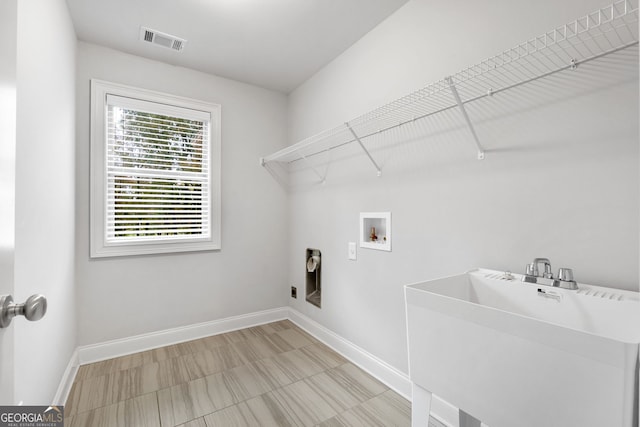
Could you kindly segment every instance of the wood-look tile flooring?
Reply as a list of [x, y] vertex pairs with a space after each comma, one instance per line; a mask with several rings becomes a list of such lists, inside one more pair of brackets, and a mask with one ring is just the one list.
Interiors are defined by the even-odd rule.
[[187, 427], [282, 426], [410, 426], [410, 403], [289, 321], [285, 320], [99, 362], [80, 367], [65, 407], [65, 425], [73, 427], [112, 427], [180, 426]]

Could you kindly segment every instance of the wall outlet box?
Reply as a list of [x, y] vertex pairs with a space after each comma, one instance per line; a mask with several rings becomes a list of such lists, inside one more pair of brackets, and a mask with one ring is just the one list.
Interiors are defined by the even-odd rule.
[[291, 286], [291, 296], [292, 298], [296, 298], [297, 300], [297, 288], [295, 286]]
[[348, 259], [351, 260], [356, 260], [357, 258], [356, 246], [356, 242], [349, 242], [348, 245]]

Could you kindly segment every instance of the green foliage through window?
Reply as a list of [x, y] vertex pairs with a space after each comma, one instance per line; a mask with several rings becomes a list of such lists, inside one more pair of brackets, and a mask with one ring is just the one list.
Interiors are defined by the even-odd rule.
[[112, 240], [151, 239], [161, 236], [169, 238], [173, 236], [199, 236], [207, 233], [208, 175], [207, 143], [208, 122], [151, 113], [111, 106], [108, 113], [107, 198], [107, 237]]

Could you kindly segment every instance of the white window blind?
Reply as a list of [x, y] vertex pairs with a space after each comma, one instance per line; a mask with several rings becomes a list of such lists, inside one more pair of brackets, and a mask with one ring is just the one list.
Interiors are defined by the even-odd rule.
[[[219, 144], [213, 144], [219, 135], [219, 110], [207, 111], [185, 107], [182, 99], [179, 105], [158, 101], [159, 95], [151, 96], [152, 100], [145, 100], [133, 89], [132, 97], [122, 93], [109, 93], [108, 87], [102, 90], [102, 103], [95, 103], [100, 115], [94, 115], [92, 120], [98, 118], [93, 125], [102, 130], [101, 148], [92, 159], [92, 173], [92, 204], [92, 256], [103, 256], [211, 249], [219, 249]], [[95, 128], [92, 132], [92, 151], [96, 148], [98, 133]], [[95, 233], [98, 224], [102, 230], [100, 234]], [[127, 92], [122, 90], [114, 90], [110, 92]]]
[[[210, 117], [200, 112], [173, 107], [159, 108], [147, 102], [117, 96], [107, 95], [107, 169], [106, 242], [118, 242], [209, 237], [209, 154], [208, 149]], [[162, 115], [154, 111], [164, 110]]]

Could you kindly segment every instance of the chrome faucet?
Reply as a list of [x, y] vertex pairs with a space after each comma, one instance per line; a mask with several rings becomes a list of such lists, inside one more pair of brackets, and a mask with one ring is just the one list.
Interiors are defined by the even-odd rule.
[[[533, 283], [541, 285], [557, 287], [574, 290], [578, 289], [577, 284], [573, 278], [573, 273], [571, 269], [567, 268], [560, 268], [557, 279], [553, 278], [551, 266], [549, 259], [545, 258], [535, 258], [531, 264], [527, 264], [525, 273], [522, 278], [523, 282]], [[538, 267], [541, 263], [544, 267], [544, 271], [541, 276]]]
[[[532, 264], [531, 263], [532, 268], [533, 276], [546, 278], [550, 279], [554, 278], [553, 277], [550, 260], [546, 258], [535, 258]], [[544, 268], [544, 271], [541, 276], [539, 273], [538, 266], [539, 264], [543, 264]]]

